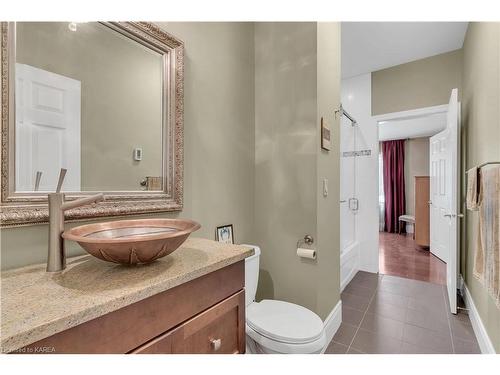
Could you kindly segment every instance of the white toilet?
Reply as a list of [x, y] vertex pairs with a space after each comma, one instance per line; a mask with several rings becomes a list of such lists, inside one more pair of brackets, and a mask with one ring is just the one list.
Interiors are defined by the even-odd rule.
[[323, 322], [318, 315], [304, 307], [283, 301], [271, 300], [263, 300], [259, 302], [255, 302], [259, 273], [260, 248], [252, 245], [245, 245], [255, 249], [255, 254], [245, 259], [246, 336], [247, 346], [247, 353], [266, 353], [271, 354], [282, 353], [299, 354], [320, 353], [326, 344], [326, 339]]

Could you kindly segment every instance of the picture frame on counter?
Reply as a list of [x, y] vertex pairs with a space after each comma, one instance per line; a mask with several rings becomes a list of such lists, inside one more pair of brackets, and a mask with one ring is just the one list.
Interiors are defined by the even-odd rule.
[[227, 225], [219, 226], [216, 229], [216, 241], [223, 243], [230, 244], [234, 244], [234, 236], [233, 227], [232, 223]]

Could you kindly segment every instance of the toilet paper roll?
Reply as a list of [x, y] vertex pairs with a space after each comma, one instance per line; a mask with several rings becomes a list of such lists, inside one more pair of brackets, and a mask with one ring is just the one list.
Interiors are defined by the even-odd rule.
[[312, 259], [316, 259], [316, 251], [312, 249], [298, 248], [297, 249], [297, 256], [304, 258]]

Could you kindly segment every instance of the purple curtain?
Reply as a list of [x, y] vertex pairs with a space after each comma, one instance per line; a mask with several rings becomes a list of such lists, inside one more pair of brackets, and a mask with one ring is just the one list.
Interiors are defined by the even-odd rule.
[[[385, 232], [398, 233], [400, 231], [398, 217], [405, 214], [405, 191], [404, 168], [404, 154], [405, 140], [395, 140], [393, 141], [386, 141], [382, 142], [383, 171], [385, 203]], [[401, 229], [401, 233], [405, 233], [404, 222]]]

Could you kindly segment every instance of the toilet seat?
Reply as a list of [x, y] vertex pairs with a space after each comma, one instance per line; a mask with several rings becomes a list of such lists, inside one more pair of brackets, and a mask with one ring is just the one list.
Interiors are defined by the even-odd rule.
[[320, 351], [324, 346], [326, 341], [323, 322], [315, 313], [301, 306], [283, 301], [269, 300], [264, 300], [258, 303], [251, 303], [246, 309], [247, 334], [260, 345], [277, 352], [286, 353], [310, 353]]

